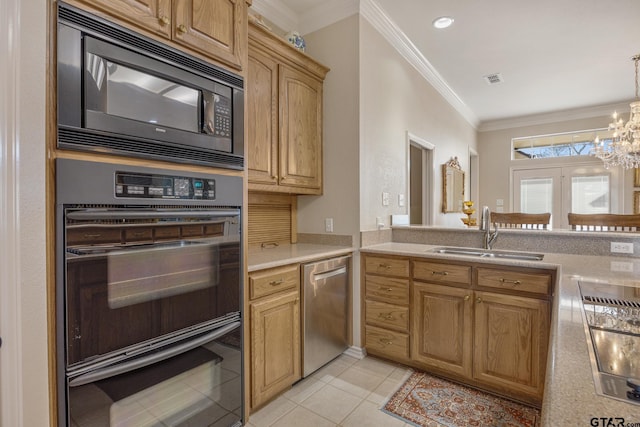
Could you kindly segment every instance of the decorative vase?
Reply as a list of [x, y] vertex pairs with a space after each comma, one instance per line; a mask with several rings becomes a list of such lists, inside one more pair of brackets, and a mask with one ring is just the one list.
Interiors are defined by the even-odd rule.
[[286, 37], [287, 41], [291, 44], [297, 49], [303, 52], [305, 51], [306, 45], [304, 38], [296, 31], [289, 31], [291, 32], [287, 33], [285, 37]]
[[461, 218], [462, 221], [465, 225], [470, 226], [476, 226], [476, 218], [471, 218], [471, 214], [472, 216], [474, 212], [475, 214], [475, 209], [473, 209], [474, 202], [472, 201], [464, 201], [463, 203], [464, 207], [462, 211], [463, 213], [467, 215], [467, 218]]

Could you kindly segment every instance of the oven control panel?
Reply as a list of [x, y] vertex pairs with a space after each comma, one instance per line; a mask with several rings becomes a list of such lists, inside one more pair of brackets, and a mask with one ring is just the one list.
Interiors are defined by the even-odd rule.
[[170, 199], [193, 199], [214, 200], [216, 196], [215, 188], [216, 184], [215, 179], [154, 174], [147, 174], [124, 172], [115, 172], [115, 194], [116, 198]]

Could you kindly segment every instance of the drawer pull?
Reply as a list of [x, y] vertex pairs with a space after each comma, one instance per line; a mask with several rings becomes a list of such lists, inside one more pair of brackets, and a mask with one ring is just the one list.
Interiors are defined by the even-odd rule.
[[482, 303], [482, 299], [479, 297], [476, 298], [476, 303]]
[[379, 266], [381, 268], [388, 270], [391, 268], [391, 265], [384, 263], [380, 263]]
[[521, 284], [521, 281], [519, 280], [512, 280], [501, 278], [500, 281], [502, 283], [512, 284], [516, 286]]
[[278, 280], [274, 280], [269, 282], [270, 285], [273, 286], [277, 286], [283, 283], [284, 283], [284, 279], [280, 279]]
[[381, 344], [386, 345], [392, 345], [393, 343], [393, 341], [386, 338], [380, 338], [379, 341]]
[[392, 292], [393, 290], [393, 288], [389, 287], [379, 286], [379, 289], [387, 292]]
[[449, 273], [446, 271], [432, 271], [432, 275], [436, 275], [447, 276]]
[[464, 301], [469, 301], [470, 297], [470, 295], [465, 295], [464, 297]]
[[101, 233], [97, 233], [93, 234], [85, 233], [83, 236], [86, 238], [97, 238], [102, 236], [102, 234]]
[[395, 320], [395, 317], [390, 313], [380, 313], [378, 316], [378, 317], [383, 319], [384, 320]]

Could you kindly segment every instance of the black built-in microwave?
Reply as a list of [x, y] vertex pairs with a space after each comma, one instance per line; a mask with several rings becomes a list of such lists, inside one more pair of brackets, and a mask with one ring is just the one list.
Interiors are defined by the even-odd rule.
[[113, 154], [237, 169], [244, 168], [243, 114], [244, 106], [243, 78], [221, 68], [59, 1], [58, 6], [57, 62], [58, 148], [95, 151]]

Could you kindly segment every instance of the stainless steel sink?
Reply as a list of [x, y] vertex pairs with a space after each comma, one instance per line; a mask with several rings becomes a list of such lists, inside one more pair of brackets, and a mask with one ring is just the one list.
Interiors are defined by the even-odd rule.
[[477, 248], [451, 247], [440, 247], [430, 250], [435, 253], [469, 256], [472, 257], [494, 258], [531, 261], [540, 261], [544, 259], [544, 254], [515, 251], [488, 250]]

